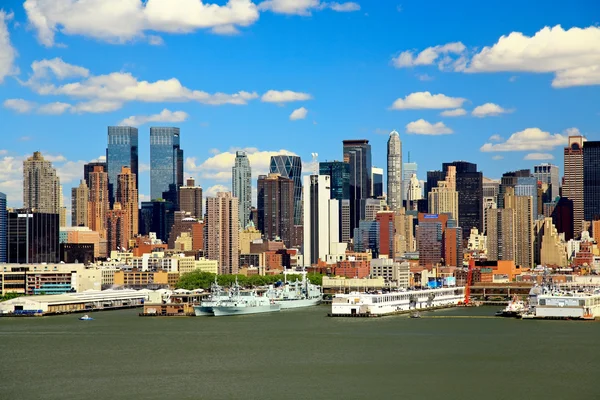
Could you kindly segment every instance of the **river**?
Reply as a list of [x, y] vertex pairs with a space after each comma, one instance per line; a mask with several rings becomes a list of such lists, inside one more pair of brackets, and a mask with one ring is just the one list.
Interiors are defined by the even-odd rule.
[[600, 399], [598, 380], [600, 323], [572, 321], [526, 321], [488, 317], [497, 309], [487, 307], [445, 310], [423, 314], [421, 320], [398, 316], [380, 318], [327, 318], [327, 306], [276, 313], [229, 317], [137, 317], [138, 309], [92, 313], [94, 321], [79, 321], [76, 315], [29, 318], [0, 318], [0, 399], [278, 399], [486, 399]]

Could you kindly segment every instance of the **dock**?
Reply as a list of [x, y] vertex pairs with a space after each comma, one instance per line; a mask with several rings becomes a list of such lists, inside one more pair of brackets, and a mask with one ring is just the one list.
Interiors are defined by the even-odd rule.
[[421, 312], [434, 311], [444, 309], [453, 308], [457, 306], [453, 305], [443, 305], [445, 306], [440, 306], [425, 308], [406, 310], [397, 311], [389, 313], [383, 314], [360, 313], [350, 314], [340, 314], [328, 313], [328, 317], [333, 317], [356, 318], [374, 318], [391, 316], [398, 315], [404, 315], [416, 312]]

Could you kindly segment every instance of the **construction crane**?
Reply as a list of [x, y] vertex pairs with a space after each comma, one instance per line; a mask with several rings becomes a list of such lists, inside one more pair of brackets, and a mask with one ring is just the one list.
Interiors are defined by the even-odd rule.
[[469, 261], [468, 271], [467, 276], [465, 287], [465, 296], [464, 305], [466, 306], [470, 306], [470, 296], [471, 288], [473, 277], [473, 270], [475, 265], [475, 261], [473, 257]]

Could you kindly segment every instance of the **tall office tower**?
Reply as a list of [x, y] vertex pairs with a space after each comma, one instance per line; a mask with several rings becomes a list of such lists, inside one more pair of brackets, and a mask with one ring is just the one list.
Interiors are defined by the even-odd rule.
[[59, 249], [59, 215], [55, 213], [47, 213], [33, 212], [29, 209], [20, 209], [8, 213], [7, 246], [7, 263], [56, 263], [60, 262]]
[[456, 169], [456, 190], [458, 193], [458, 220], [463, 230], [462, 238], [467, 238], [470, 234], [470, 229], [474, 227], [481, 231], [483, 230], [483, 217], [482, 213], [483, 189], [483, 177], [482, 172], [477, 172], [477, 165], [473, 163], [462, 161], [456, 161], [451, 163], [443, 163], [443, 171], [447, 172], [449, 167], [454, 166]]
[[568, 141], [568, 147], [564, 147], [564, 176], [562, 196], [570, 199], [573, 203], [573, 220], [574, 234], [575, 238], [580, 238], [582, 230], [582, 221], [584, 221], [584, 179], [583, 174], [584, 142], [584, 136], [569, 136]]
[[462, 228], [457, 226], [448, 226], [445, 231], [444, 238], [444, 265], [451, 266], [462, 267], [463, 263], [463, 243]]
[[530, 196], [532, 200], [532, 214], [533, 220], [536, 220], [541, 212], [538, 208], [538, 190], [537, 179], [532, 176], [528, 177], [521, 177], [517, 178], [517, 182], [514, 188], [514, 194], [517, 196]]
[[381, 211], [388, 211], [389, 209], [387, 202], [383, 199], [375, 199], [369, 198], [371, 199], [366, 199], [365, 208], [365, 215], [364, 219], [372, 221], [376, 219], [377, 213]]
[[297, 156], [281, 155], [271, 156], [270, 165], [270, 173], [275, 173], [279, 174], [283, 177], [294, 180], [294, 206], [293, 225], [302, 225], [302, 167], [301, 158]]
[[422, 199], [422, 190], [420, 182], [417, 177], [416, 174], [412, 174], [408, 182], [406, 197], [407, 204], [406, 208], [409, 210], [415, 210], [417, 207], [417, 202]]
[[417, 236], [417, 249], [419, 253], [419, 267], [430, 269], [435, 266], [443, 264], [443, 240], [445, 231], [447, 227], [449, 214], [425, 214], [419, 213], [418, 217]]
[[438, 181], [438, 186], [432, 189], [429, 193], [429, 205], [428, 209], [431, 214], [442, 214], [446, 213], [450, 214], [450, 218], [458, 222], [459, 220], [459, 196], [456, 190], [456, 167], [452, 166], [449, 166], [446, 175], [446, 179], [442, 181]]
[[495, 212], [490, 210], [496, 210], [497, 208], [497, 196], [484, 196], [483, 199], [483, 224], [484, 228], [482, 232], [483, 234], [487, 234], [487, 222], [488, 218]]
[[494, 201], [497, 205], [497, 200], [499, 191], [500, 181], [492, 179], [486, 177], [482, 177], [482, 185], [483, 197], [494, 197]]
[[90, 229], [99, 233], [101, 239], [106, 239], [106, 215], [110, 208], [108, 186], [108, 173], [104, 172], [103, 171], [102, 167], [96, 166], [89, 176], [90, 181], [89, 184], [88, 225]]
[[343, 154], [344, 162], [349, 164], [350, 178], [350, 182], [349, 186], [350, 190], [349, 198], [350, 202], [350, 234], [353, 235], [355, 229], [358, 225], [359, 221], [364, 219], [365, 213], [366, 199], [370, 196], [371, 180], [371, 147], [366, 140], [343, 140]]
[[61, 228], [67, 226], [67, 209], [64, 205], [64, 201], [63, 190], [62, 185], [58, 188], [60, 189], [59, 202], [59, 225]]
[[112, 251], [126, 251], [129, 246], [128, 242], [132, 236], [130, 231], [131, 221], [128, 210], [122, 209], [121, 205], [118, 201], [114, 203], [113, 209], [107, 212], [107, 221], [106, 225], [107, 235], [107, 255]]
[[164, 198], [164, 192], [170, 192], [176, 203], [178, 188], [183, 186], [183, 151], [180, 147], [180, 129], [175, 127], [150, 127], [150, 161], [151, 183], [151, 198], [154, 199]]
[[554, 225], [559, 233], [564, 233], [564, 237], [567, 242], [574, 238], [573, 213], [573, 201], [566, 197], [561, 197], [558, 202], [554, 206], [551, 215], [552, 220]]
[[325, 262], [328, 255], [333, 253], [330, 248], [331, 244], [339, 242], [339, 204], [338, 200], [330, 198], [331, 190], [330, 186], [331, 180], [330, 176], [324, 175], [311, 175], [304, 177], [303, 188], [304, 192], [303, 229], [303, 249], [304, 265], [309, 266], [318, 264], [320, 260]]
[[89, 176], [92, 171], [93, 172], [95, 167], [101, 167], [103, 172], [107, 172], [108, 171], [106, 162], [89, 162], [91, 163], [84, 164], [84, 180], [86, 184], [89, 188], [89, 181], [90, 183]]
[[391, 259], [394, 259], [396, 251], [397, 244], [395, 243], [397, 238], [395, 234], [395, 222], [396, 213], [392, 211], [382, 211], [377, 213], [375, 220], [378, 224], [379, 234], [379, 247], [378, 252], [380, 256], [385, 256]]
[[126, 229], [123, 231], [130, 237], [126, 237], [126, 241], [139, 234], [139, 204], [137, 184], [137, 178], [136, 176], [129, 167], [122, 167], [121, 171], [117, 179], [118, 179], [116, 196], [116, 202], [120, 203], [121, 210], [125, 213], [125, 218], [127, 225]]
[[371, 175], [372, 187], [372, 197], [379, 198], [383, 196], [383, 169], [375, 167], [372, 167]]
[[184, 211], [190, 213], [191, 216], [200, 219], [203, 217], [203, 205], [202, 196], [203, 192], [201, 187], [195, 185], [195, 180], [192, 178], [188, 178], [186, 181], [186, 186], [179, 187], [179, 205], [180, 211]]
[[533, 175], [537, 180], [549, 185], [550, 193], [550, 201], [554, 201], [560, 194], [560, 184], [559, 167], [548, 163], [542, 163], [534, 166], [534, 171]]
[[499, 187], [498, 194], [498, 199], [497, 203], [499, 208], [504, 208], [504, 198], [507, 188], [514, 188], [517, 184], [518, 178], [527, 178], [532, 176], [529, 169], [524, 169], [522, 170], [507, 172], [502, 175]]
[[325, 175], [330, 176], [330, 185], [331, 189], [330, 198], [333, 199], [338, 200], [339, 210], [339, 242], [347, 242], [350, 240], [349, 213], [349, 179], [350, 175], [349, 168], [349, 164], [339, 161], [332, 161], [330, 162], [320, 162], [319, 167], [319, 175]]
[[207, 197], [206, 202], [206, 212], [205, 219], [206, 239], [205, 243], [206, 253], [208, 258], [219, 262], [220, 274], [237, 274], [239, 262], [239, 248], [238, 199], [232, 196], [231, 192], [218, 192], [216, 197]]
[[394, 212], [394, 258], [396, 259], [404, 256], [406, 252], [416, 252], [416, 243], [414, 235], [414, 221], [415, 217], [412, 213], [407, 215], [405, 211], [401, 210], [400, 212]]
[[340, 242], [345, 243], [349, 243], [351, 239], [351, 230], [350, 225], [351, 227], [350, 220], [351, 216], [350, 207], [350, 200], [345, 199], [341, 201], [340, 222], [341, 231], [340, 236]]
[[79, 226], [87, 226], [89, 221], [88, 216], [89, 189], [87, 185], [85, 180], [81, 180], [79, 186], [73, 187], [71, 191], [72, 221], [72, 226], [76, 227]]
[[373, 258], [379, 258], [379, 252], [380, 243], [379, 232], [379, 223], [374, 220], [361, 220], [358, 226], [354, 230], [354, 251], [359, 252], [365, 252], [370, 251]]
[[[129, 167], [132, 173], [137, 177], [139, 176], [138, 161], [138, 129], [134, 127], [122, 126], [109, 126], [108, 131], [106, 157], [106, 161], [109, 185], [109, 198], [111, 206], [115, 201], [118, 182], [118, 176], [121, 172], [123, 167]], [[136, 189], [138, 189], [138, 184], [136, 180]], [[88, 183], [90, 182], [85, 178]]]
[[7, 263], [7, 236], [8, 224], [7, 217], [8, 219], [7, 210], [7, 198], [5, 194], [0, 192], [0, 263]]
[[273, 240], [278, 238], [282, 240], [289, 249], [291, 247], [294, 221], [295, 203], [294, 201], [295, 183], [292, 179], [282, 176], [277, 173], [272, 173], [268, 175], [259, 175], [257, 183], [257, 194], [258, 228], [266, 239]]
[[155, 233], [157, 238], [161, 240], [164, 244], [168, 242], [170, 233], [175, 220], [175, 205], [171, 202], [159, 199], [148, 202], [142, 202], [141, 207], [139, 221], [139, 230], [141, 235], [147, 235], [151, 233]]
[[410, 161], [410, 151], [408, 154], [408, 162], [403, 164], [402, 174], [403, 180], [403, 188], [402, 192], [403, 196], [403, 200], [408, 200], [408, 190], [410, 183], [411, 178], [413, 174], [417, 176], [418, 168], [418, 164]]
[[527, 268], [533, 268], [533, 200], [531, 196], [523, 196], [515, 195], [515, 189], [508, 187], [504, 197], [504, 205], [506, 210], [510, 209], [514, 210], [515, 222], [515, 230], [516, 252], [514, 260], [517, 265]]
[[387, 193], [388, 205], [392, 211], [399, 211], [403, 206], [403, 195], [402, 152], [402, 144], [398, 132], [394, 130], [390, 133], [387, 145]]
[[23, 163], [23, 200], [24, 208], [36, 211], [41, 213], [60, 214], [60, 181], [50, 161], [46, 161], [40, 152], [34, 152], [33, 156], [26, 159]]
[[487, 257], [489, 261], [506, 260], [515, 260], [516, 252], [516, 240], [515, 211], [512, 209], [489, 209], [485, 227], [487, 239]]
[[251, 171], [251, 167], [246, 152], [242, 151], [236, 151], [235, 165], [232, 168], [232, 182], [233, 196], [237, 198], [239, 202], [238, 213], [239, 211], [239, 224], [242, 229], [247, 225], [250, 219], [250, 211], [252, 204]]
[[584, 217], [586, 221], [597, 220], [600, 216], [600, 141], [585, 141], [583, 149], [583, 175], [584, 197]]
[[427, 171], [427, 179], [426, 186], [424, 189], [424, 198], [427, 199], [429, 194], [433, 188], [437, 187], [439, 181], [444, 181], [446, 178], [446, 173], [443, 171], [433, 170], [435, 171]]

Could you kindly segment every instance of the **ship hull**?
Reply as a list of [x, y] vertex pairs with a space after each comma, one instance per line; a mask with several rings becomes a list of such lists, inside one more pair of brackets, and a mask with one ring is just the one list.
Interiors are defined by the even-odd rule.
[[314, 298], [312, 299], [308, 299], [286, 300], [275, 300], [275, 304], [280, 304], [282, 310], [299, 308], [315, 306], [321, 303], [321, 298]]
[[214, 315], [212, 306], [194, 306], [194, 310], [195, 316], [212, 316]]
[[270, 305], [250, 306], [219, 306], [213, 307], [214, 316], [222, 316], [245, 315], [263, 313], [276, 312], [280, 311], [281, 307], [279, 304], [268, 304]]

